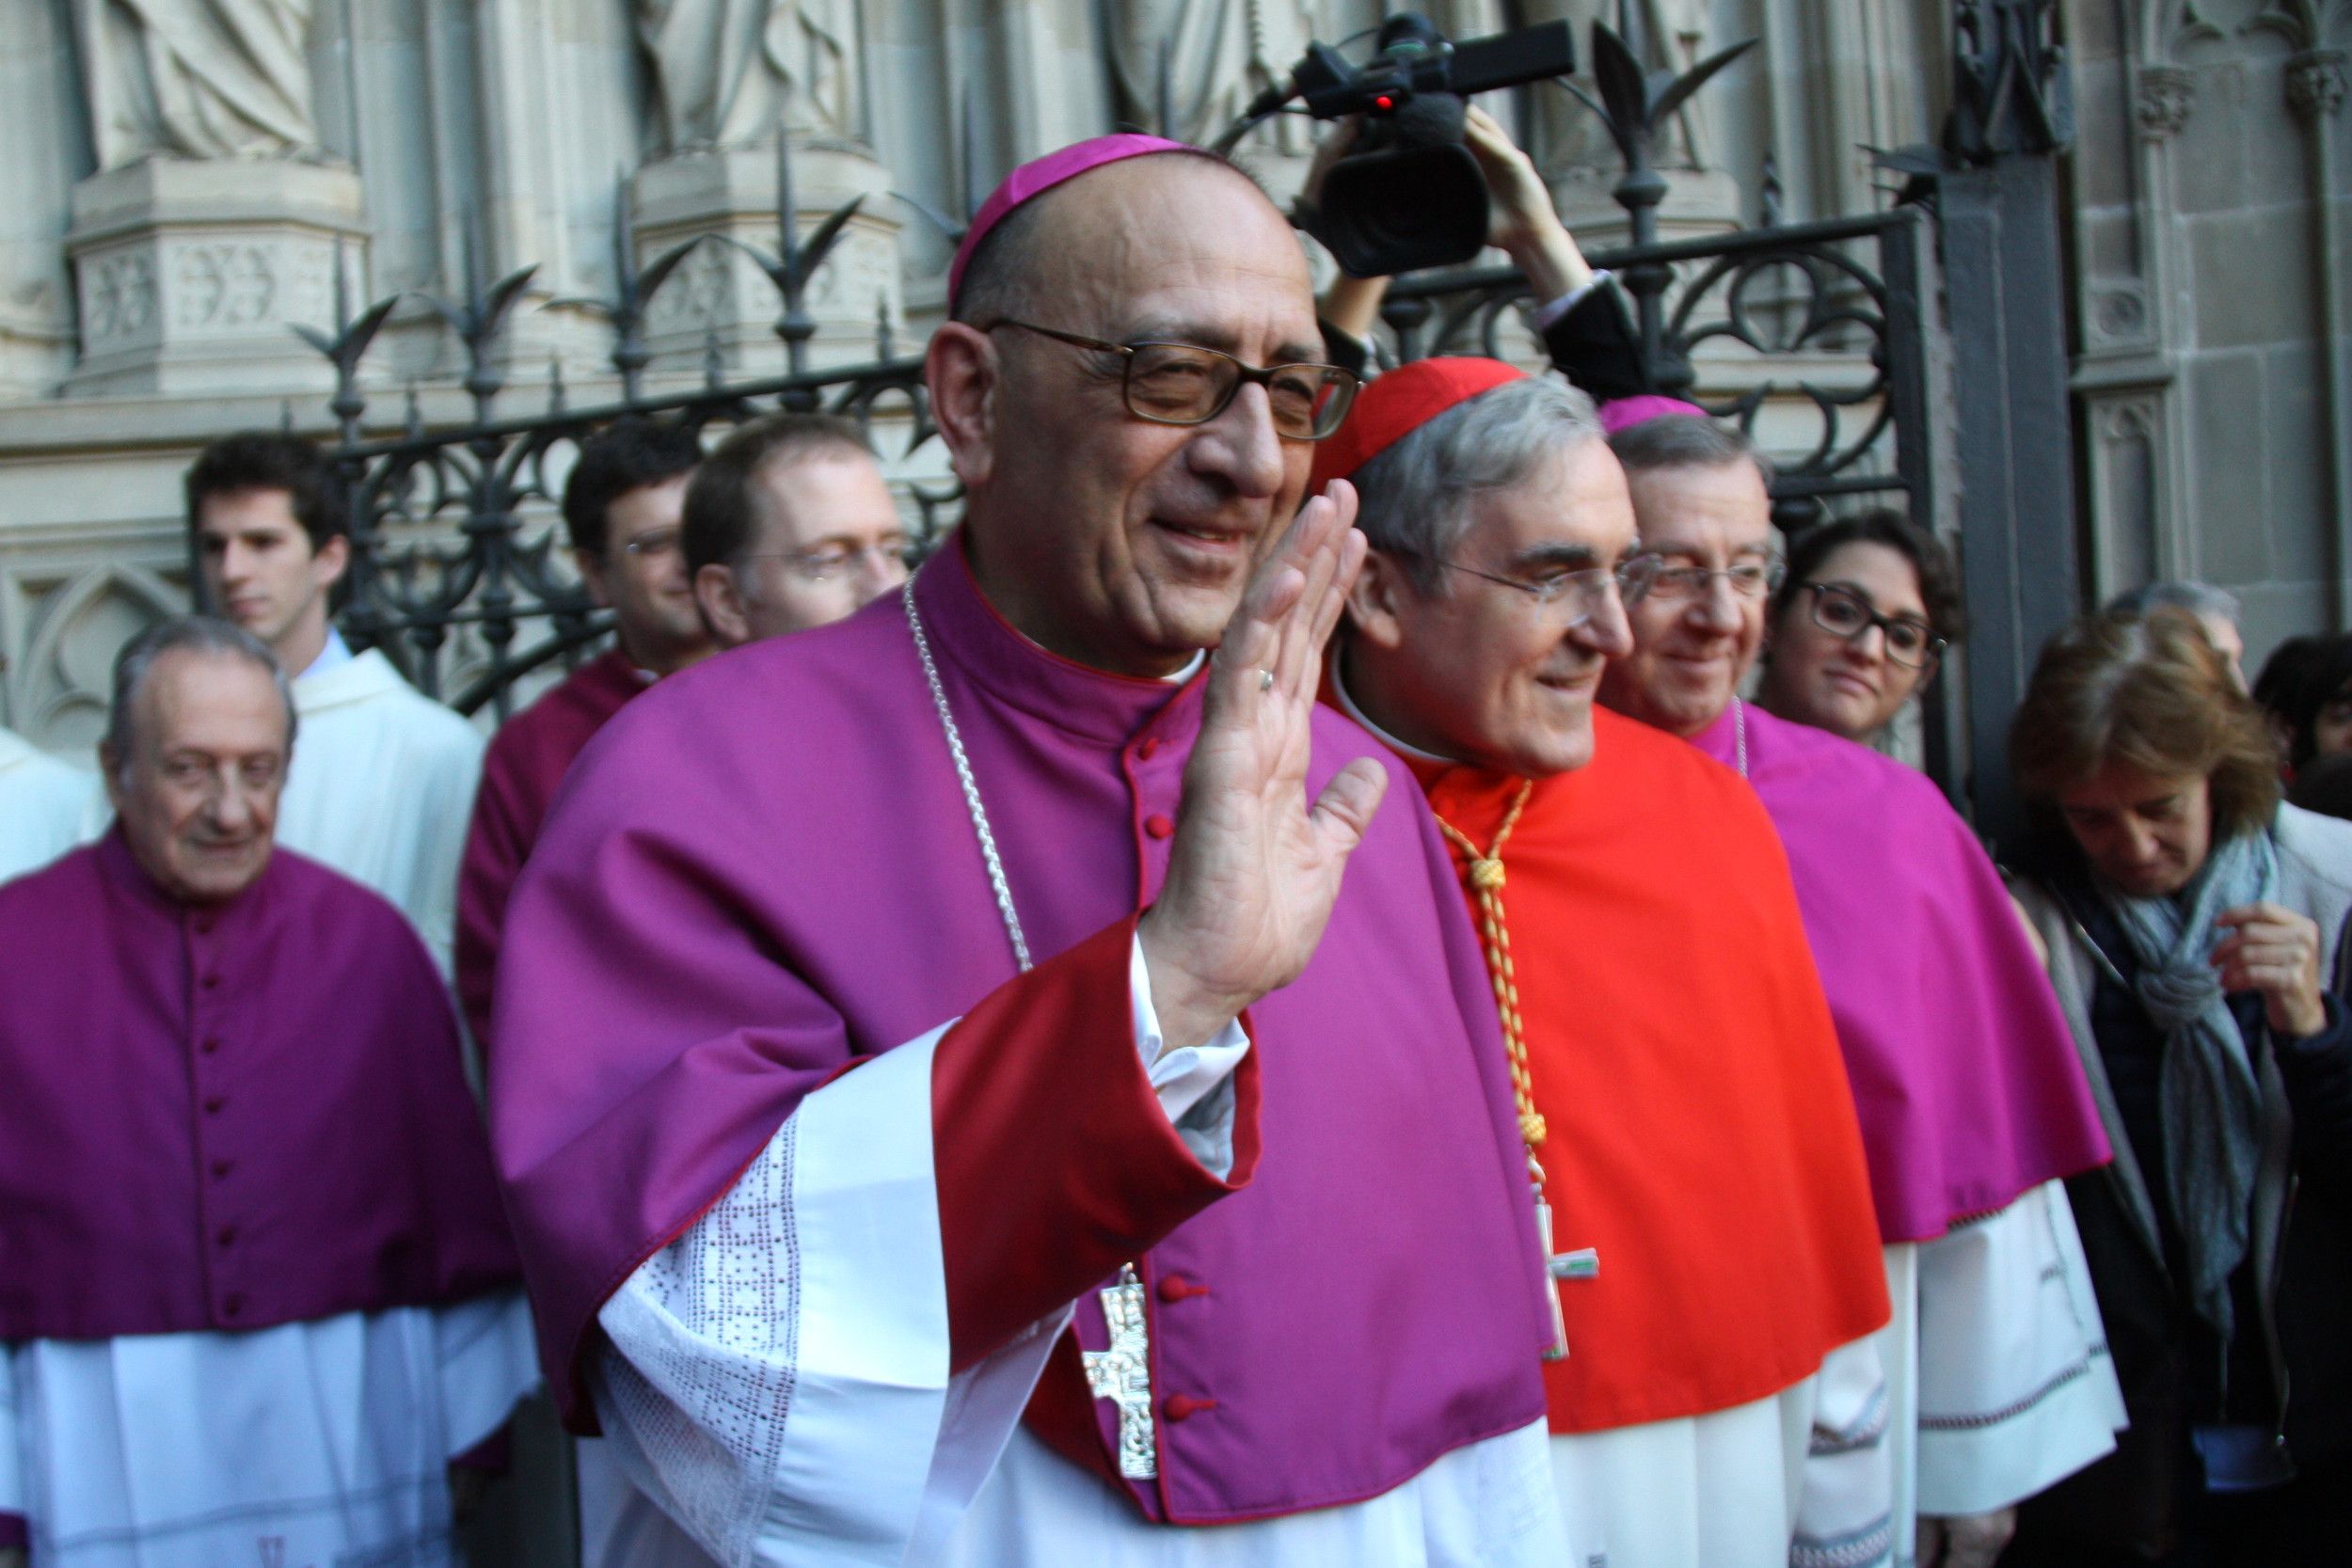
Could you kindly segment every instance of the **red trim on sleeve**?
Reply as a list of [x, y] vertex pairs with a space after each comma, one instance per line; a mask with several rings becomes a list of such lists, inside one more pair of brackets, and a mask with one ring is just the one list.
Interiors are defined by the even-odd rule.
[[1259, 1093], [1254, 1049], [1236, 1070], [1233, 1166], [1230, 1180], [1217, 1180], [1191, 1156], [1159, 1104], [1135, 1044], [1128, 967], [1136, 922], [1131, 916], [992, 992], [943, 1037], [934, 1054], [932, 1083], [935, 1160], [954, 1370], [965, 1370], [1117, 1271], [1213, 1201], [1248, 1184], [1259, 1157]]

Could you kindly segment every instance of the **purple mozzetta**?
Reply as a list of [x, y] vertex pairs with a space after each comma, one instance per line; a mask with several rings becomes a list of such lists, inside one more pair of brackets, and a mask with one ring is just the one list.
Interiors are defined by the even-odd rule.
[[347, 1312], [452, 1302], [512, 1284], [517, 1272], [479, 1116], [464, 1080], [454, 1012], [433, 963], [401, 913], [373, 892], [282, 847], [244, 893], [215, 907], [170, 902], [138, 867], [119, 831], [0, 892], [0, 1104], [8, 1107], [0, 1151], [0, 1340], [245, 1330]]
[[1856, 1101], [1883, 1240], [1888, 1243], [1941, 1237], [1956, 1220], [2002, 1210], [2031, 1187], [2105, 1164], [2110, 1155], [2071, 1038], [2043, 970], [1997, 872], [1968, 828], [1929, 779], [1898, 762], [1826, 732], [1736, 705], [1693, 742], [1725, 767], [1737, 766], [1743, 723], [1748, 775], [1781, 836]]
[[[491, 1060], [493, 1132], [536, 1307], [549, 1379], [580, 1413], [576, 1375], [600, 1305], [631, 1271], [721, 1196], [805, 1095], [859, 1054], [887, 1051], [962, 1015], [1014, 976], [1014, 960], [898, 595], [836, 626], [745, 647], [668, 678], [616, 716], [577, 762], [510, 906]], [[1378, 1495], [1450, 1450], [1541, 1418], [1540, 1352], [1549, 1336], [1528, 1188], [1488, 983], [1443, 848], [1411, 780], [1391, 765], [1392, 788], [1355, 857], [1322, 946], [1301, 979], [1249, 1009], [1262, 1085], [1263, 1153], [1251, 1185], [1186, 1221], [1144, 1258], [1156, 1388], [1191, 1402], [1159, 1429], [1161, 1478], [1130, 1490], [1149, 1516], [1200, 1523], [1281, 1513]], [[1135, 916], [1165, 876], [1184, 762], [1200, 728], [1202, 688], [1105, 675], [1041, 652], [997, 617], [954, 546], [924, 567], [914, 591], [1036, 955], [1041, 961]], [[1109, 1403], [1089, 1407], [1072, 1355], [1061, 1354], [1033, 1415], [1053, 1442], [1089, 1444], [1112, 1452]], [[1363, 732], [1326, 710], [1315, 715], [1310, 795], [1352, 757], [1383, 754]], [[1019, 1257], [967, 1258], [946, 1238], [951, 1296], [962, 1268], [1018, 1271]], [[1089, 1291], [1075, 1322], [1080, 1343], [1102, 1349], [1104, 1323]], [[956, 1106], [935, 1105], [935, 1136], [954, 1137]]]

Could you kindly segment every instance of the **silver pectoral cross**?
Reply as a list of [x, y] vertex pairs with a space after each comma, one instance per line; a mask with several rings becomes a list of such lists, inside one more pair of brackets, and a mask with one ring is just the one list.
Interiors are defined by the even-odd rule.
[[1123, 1264], [1117, 1283], [1098, 1292], [1108, 1333], [1107, 1350], [1083, 1353], [1082, 1360], [1091, 1396], [1113, 1402], [1119, 1416], [1119, 1471], [1123, 1478], [1140, 1480], [1155, 1479], [1157, 1471], [1144, 1289], [1133, 1264]]
[[[1539, 1195], [1534, 1205], [1539, 1244], [1549, 1281], [1595, 1278], [1598, 1271], [1597, 1249], [1582, 1248], [1565, 1253], [1554, 1253], [1552, 1217], [1549, 1204]], [[1556, 1290], [1548, 1287], [1546, 1292], [1551, 1312], [1554, 1340], [1545, 1356], [1546, 1361], [1565, 1359], [1568, 1354], [1565, 1320]]]

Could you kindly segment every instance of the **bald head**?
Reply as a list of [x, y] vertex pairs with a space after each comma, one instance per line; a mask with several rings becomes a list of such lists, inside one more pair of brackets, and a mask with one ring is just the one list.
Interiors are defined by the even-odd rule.
[[1034, 198], [990, 231], [967, 264], [954, 319], [934, 336], [926, 366], [934, 414], [969, 497], [962, 540], [985, 594], [1018, 630], [1054, 652], [1097, 668], [1143, 674], [1176, 669], [1220, 637], [1254, 562], [1298, 507], [1311, 447], [1278, 436], [1266, 387], [1242, 383], [1223, 409], [1199, 424], [1175, 425], [1138, 417], [1127, 401], [1128, 356], [1104, 344], [1181, 343], [1218, 351], [1250, 368], [1323, 359], [1306, 256], [1285, 219], [1244, 174], [1206, 155], [1168, 151], [1095, 166]]
[[[1056, 289], [1099, 274], [1113, 261], [1107, 248], [1134, 239], [1138, 222], [1156, 229], [1149, 213], [1136, 210], [1138, 197], [1148, 203], [1154, 193], [1205, 191], [1214, 210], [1230, 214], [1245, 203], [1273, 219], [1288, 237], [1288, 223], [1252, 179], [1228, 161], [1204, 150], [1186, 149], [1127, 159], [1083, 173], [1016, 208], [989, 232], [970, 258], [956, 293], [952, 320], [981, 324], [1009, 317], [1027, 319], [1039, 301], [1058, 298]], [[1304, 259], [1293, 238], [1286, 248]]]

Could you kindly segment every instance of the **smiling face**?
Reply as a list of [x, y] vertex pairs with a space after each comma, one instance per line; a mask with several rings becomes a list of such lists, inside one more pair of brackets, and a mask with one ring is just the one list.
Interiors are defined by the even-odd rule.
[[[986, 595], [1015, 627], [1047, 649], [1096, 668], [1135, 674], [1166, 674], [1218, 641], [1253, 567], [1297, 509], [1310, 464], [1310, 446], [1277, 436], [1264, 387], [1244, 384], [1217, 418], [1192, 427], [1148, 422], [1125, 406], [1122, 358], [1024, 330], [948, 323], [934, 338], [929, 364], [935, 408], [970, 496], [965, 532], [976, 574]], [[1224, 351], [1253, 366], [1323, 359], [1306, 261], [1295, 235], [1268, 201], [1238, 173], [1192, 157], [1152, 154], [1093, 169], [1039, 199], [1022, 320], [1113, 342], [1182, 341]]]
[[281, 489], [253, 489], [207, 496], [199, 505], [195, 527], [199, 564], [209, 602], [226, 618], [269, 644], [286, 669], [298, 675], [326, 645], [330, 591], [349, 564], [349, 541], [339, 534], [316, 548], [295, 515], [292, 496]]
[[[1702, 593], [1685, 597], [1652, 594], [1629, 612], [1635, 649], [1626, 659], [1611, 662], [1601, 688], [1601, 699], [1612, 708], [1679, 736], [1696, 736], [1727, 708], [1761, 643], [1767, 600], [1739, 596], [1720, 575]], [[1775, 553], [1769, 498], [1761, 474], [1751, 462], [1636, 471], [1629, 476], [1642, 551], [1658, 556], [1664, 566], [1717, 571], [1769, 563]]]
[[2057, 802], [2066, 825], [2097, 875], [2131, 897], [2168, 897], [2186, 886], [2205, 863], [2212, 843], [2213, 813], [2208, 778], [2201, 775], [2166, 775], [2113, 761], [2086, 781], [2058, 792]]
[[1614, 571], [1634, 549], [1633, 514], [1623, 470], [1603, 440], [1576, 441], [1512, 488], [1474, 495], [1459, 542], [1435, 593], [1421, 594], [1392, 559], [1375, 553], [1351, 595], [1347, 673], [1351, 693], [1383, 730], [1420, 749], [1516, 776], [1542, 777], [1583, 767], [1593, 756], [1592, 707], [1606, 664], [1632, 647], [1624, 608], [1611, 590], [1594, 603], [1573, 587], [1547, 605], [1530, 594], [1473, 573], [1535, 585], [1568, 572]]
[[[1881, 731], [1931, 673], [1928, 667], [1912, 668], [1887, 657], [1886, 632], [1872, 624], [1850, 638], [1820, 626], [1816, 611], [1819, 594], [1799, 585], [1772, 627], [1772, 642], [1761, 691], [1763, 705], [1776, 715], [1859, 741]], [[1903, 552], [1883, 544], [1857, 540], [1833, 550], [1814, 569], [1808, 582], [1846, 592], [1883, 617], [1930, 625], [1916, 569]]]
[[605, 549], [600, 557], [580, 556], [580, 574], [596, 598], [612, 608], [621, 644], [632, 662], [658, 674], [670, 673], [709, 652], [709, 638], [697, 613], [680, 544], [680, 524], [690, 472], [627, 491], [607, 505]]
[[125, 756], [103, 751], [107, 790], [134, 858], [167, 896], [183, 903], [216, 903], [237, 895], [259, 878], [268, 863], [289, 749], [286, 708], [270, 672], [246, 657], [207, 651], [172, 650], [159, 657], [136, 689]]

